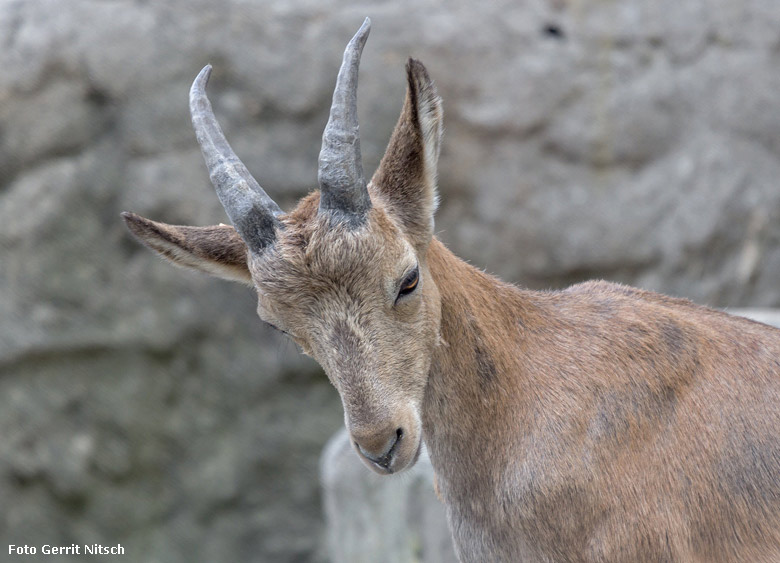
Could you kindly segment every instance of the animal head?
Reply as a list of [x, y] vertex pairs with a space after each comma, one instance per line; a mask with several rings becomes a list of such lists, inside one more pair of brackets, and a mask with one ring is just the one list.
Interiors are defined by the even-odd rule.
[[414, 464], [421, 448], [421, 406], [433, 350], [439, 341], [441, 299], [425, 258], [433, 233], [433, 217], [436, 206], [436, 172], [442, 129], [442, 104], [423, 64], [410, 58], [406, 66], [408, 88], [403, 108], [383, 159], [370, 182], [366, 182], [362, 169], [356, 99], [359, 59], [371, 26], [368, 18], [345, 50], [319, 158], [319, 189], [301, 200], [295, 209], [286, 214], [269, 197], [230, 148], [216, 120], [205, 91], [211, 68], [203, 68], [189, 92], [192, 120], [213, 184], [232, 224], [202, 227], [168, 225], [125, 212], [123, 216], [131, 232], [144, 244], [173, 263], [230, 280], [251, 284], [257, 289], [259, 318], [285, 333], [320, 363], [342, 398], [347, 428], [358, 453], [367, 465], [379, 473], [394, 473]]

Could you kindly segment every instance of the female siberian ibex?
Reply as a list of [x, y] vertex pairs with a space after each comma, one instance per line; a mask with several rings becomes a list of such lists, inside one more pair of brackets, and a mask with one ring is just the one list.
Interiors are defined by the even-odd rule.
[[436, 473], [459, 557], [467, 562], [661, 562], [780, 561], [780, 331], [681, 300], [606, 282], [587, 282], [559, 292], [529, 292], [501, 282], [457, 259], [433, 235], [437, 166], [442, 128], [442, 104], [422, 63], [411, 59], [407, 65], [408, 90], [403, 110], [379, 169], [367, 184], [362, 171], [356, 107], [358, 63], [369, 29], [368, 19], [346, 48], [319, 157], [319, 190], [304, 198], [292, 212], [284, 213], [265, 193], [227, 144], [205, 93], [210, 66], [195, 79], [190, 96], [192, 119], [214, 186], [233, 226], [172, 226], [125, 213], [128, 228], [145, 244], [174, 263], [256, 286], [259, 317], [285, 332], [322, 365], [342, 397], [347, 427], [358, 455], [371, 469], [386, 475], [414, 465], [424, 439]]

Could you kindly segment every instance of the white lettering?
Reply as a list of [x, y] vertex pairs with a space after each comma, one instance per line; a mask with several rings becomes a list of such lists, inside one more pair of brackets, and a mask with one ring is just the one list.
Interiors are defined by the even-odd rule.
[[37, 548], [26, 545], [22, 546], [18, 546], [11, 544], [9, 547], [9, 554], [23, 555], [30, 554], [37, 554]]
[[125, 551], [124, 547], [120, 543], [115, 546], [104, 546], [100, 544], [93, 544], [91, 545], [84, 545], [84, 554], [97, 555], [95, 554], [104, 555], [124, 555]]
[[75, 544], [71, 544], [71, 546], [52, 546], [46, 543], [42, 548], [42, 554], [48, 554], [76, 555], [79, 554], [80, 547]]

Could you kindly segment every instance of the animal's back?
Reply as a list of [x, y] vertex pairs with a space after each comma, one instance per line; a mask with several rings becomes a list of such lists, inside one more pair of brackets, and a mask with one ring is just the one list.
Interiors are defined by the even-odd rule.
[[514, 549], [528, 552], [539, 561], [780, 561], [780, 330], [662, 295], [604, 282], [588, 282], [557, 293], [537, 294], [538, 314], [525, 318], [521, 331], [522, 347], [517, 383], [532, 401], [523, 401], [525, 428], [517, 435], [512, 451], [520, 453], [508, 466], [499, 503], [508, 507], [505, 530], [523, 530]]

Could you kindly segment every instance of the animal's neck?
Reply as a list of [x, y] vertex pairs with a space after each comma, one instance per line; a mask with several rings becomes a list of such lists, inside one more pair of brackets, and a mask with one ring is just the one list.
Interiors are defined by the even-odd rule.
[[423, 424], [426, 443], [437, 474], [447, 479], [447, 474], [458, 469], [444, 467], [438, 460], [459, 459], [467, 462], [474, 474], [486, 475], [473, 466], [487, 459], [497, 460], [503, 453], [484, 451], [499, 442], [485, 433], [500, 431], [495, 425], [507, 420], [508, 409], [516, 409], [523, 403], [520, 364], [523, 320], [533, 311], [529, 295], [482, 272], [460, 260], [434, 239], [428, 251], [428, 265], [441, 295], [441, 344], [435, 349], [423, 406]]

